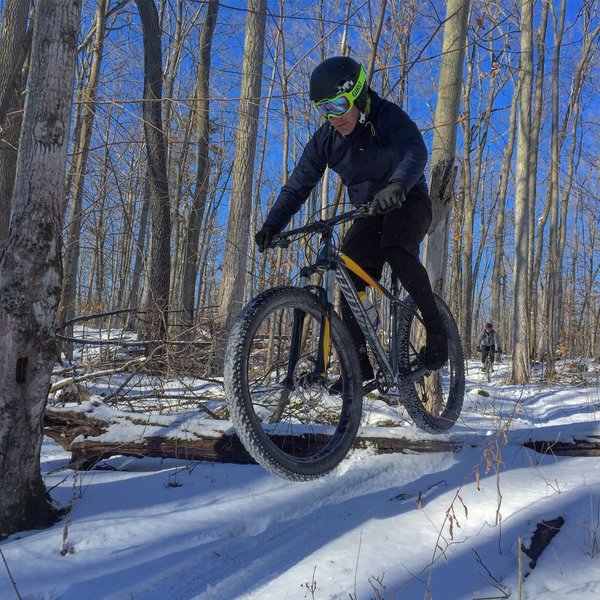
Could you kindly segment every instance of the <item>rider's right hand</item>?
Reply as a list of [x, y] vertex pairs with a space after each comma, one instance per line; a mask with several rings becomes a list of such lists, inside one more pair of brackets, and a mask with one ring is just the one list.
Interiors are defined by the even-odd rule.
[[264, 225], [255, 235], [255, 242], [258, 247], [259, 252], [263, 253], [265, 249], [268, 248], [274, 236], [277, 232], [276, 228], [268, 225]]
[[369, 215], [383, 214], [388, 212], [391, 210], [401, 208], [406, 199], [406, 193], [404, 185], [394, 180], [381, 190], [376, 193], [369, 207]]

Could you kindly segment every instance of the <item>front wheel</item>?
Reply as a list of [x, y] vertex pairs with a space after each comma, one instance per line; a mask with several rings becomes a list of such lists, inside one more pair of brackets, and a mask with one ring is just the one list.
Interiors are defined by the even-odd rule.
[[[430, 433], [442, 433], [451, 428], [457, 421], [463, 404], [465, 385], [464, 358], [459, 332], [451, 312], [442, 299], [436, 296], [436, 302], [445, 324], [448, 336], [448, 360], [444, 366], [412, 382], [408, 377], [401, 385], [402, 401], [408, 413], [419, 428]], [[407, 298], [399, 313], [398, 324], [399, 353], [398, 351], [400, 372], [408, 375], [420, 366], [426, 335], [423, 323], [413, 298]]]
[[[230, 333], [225, 359], [224, 384], [232, 422], [245, 448], [260, 465], [275, 474], [291, 480], [310, 480], [321, 476], [335, 468], [348, 453], [355, 438], [362, 412], [362, 386], [358, 356], [347, 330], [339, 317], [333, 312], [330, 325], [322, 334], [323, 308], [318, 296], [307, 289], [291, 287], [277, 287], [261, 293], [245, 307], [237, 318]], [[327, 388], [341, 376], [344, 392], [340, 395], [330, 395]], [[319, 373], [317, 367], [319, 347], [325, 348], [326, 359], [325, 372]]]

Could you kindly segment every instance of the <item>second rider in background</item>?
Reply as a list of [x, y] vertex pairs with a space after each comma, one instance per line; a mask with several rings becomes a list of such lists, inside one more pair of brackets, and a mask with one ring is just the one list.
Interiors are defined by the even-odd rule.
[[[418, 306], [426, 326], [425, 366], [432, 370], [440, 368], [448, 358], [447, 333], [435, 301], [427, 271], [419, 260], [419, 247], [432, 221], [432, 205], [424, 175], [428, 151], [416, 125], [399, 106], [380, 97], [367, 85], [365, 68], [350, 57], [332, 57], [319, 64], [312, 73], [310, 83], [310, 100], [326, 121], [309, 140], [299, 161], [267, 216], [264, 225], [254, 236], [260, 252], [268, 247], [274, 235], [282, 231], [309, 196], [328, 166], [339, 175], [347, 188], [350, 202], [356, 207], [372, 203], [371, 215], [354, 220], [341, 245], [342, 252], [354, 260], [377, 281], [381, 278], [383, 266], [386, 261]], [[342, 297], [342, 317], [359, 352], [363, 382], [368, 382], [375, 377], [368, 357], [365, 338], [346, 301]], [[365, 285], [361, 279], [353, 278], [358, 291], [364, 291]]]
[[487, 322], [477, 341], [477, 349], [481, 352], [482, 370], [485, 370], [485, 364], [488, 354], [490, 355], [492, 366], [494, 362], [496, 354], [502, 352], [499, 334], [495, 331], [491, 322]]

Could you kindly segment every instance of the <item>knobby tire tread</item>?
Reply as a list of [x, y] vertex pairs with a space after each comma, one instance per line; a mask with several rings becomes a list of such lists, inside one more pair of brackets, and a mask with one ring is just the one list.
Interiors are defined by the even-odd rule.
[[245, 382], [246, 361], [253, 336], [260, 323], [274, 307], [287, 305], [299, 308], [313, 316], [320, 314], [321, 308], [316, 295], [307, 289], [289, 286], [281, 286], [264, 291], [252, 300], [239, 314], [230, 332], [226, 353], [224, 376], [225, 393], [232, 421], [240, 439], [248, 452], [263, 468], [286, 479], [297, 481], [308, 481], [322, 476], [336, 467], [352, 447], [362, 417], [362, 385], [358, 355], [347, 329], [337, 314], [333, 314], [331, 329], [340, 356], [350, 368], [350, 390], [351, 414], [337, 446], [331, 453], [318, 462], [299, 462], [290, 457], [282, 456], [264, 433], [251, 407], [250, 395]]
[[[439, 415], [432, 415], [422, 403], [417, 392], [415, 385], [407, 381], [402, 382], [402, 397], [404, 406], [417, 427], [428, 433], [439, 434], [448, 431], [456, 422], [462, 409], [465, 389], [464, 356], [460, 337], [456, 323], [449, 309], [443, 300], [436, 295], [436, 303], [444, 321], [448, 333], [449, 357], [454, 373], [451, 383], [449, 395], [443, 412]], [[408, 342], [412, 321], [418, 318], [416, 304], [412, 298], [407, 298], [406, 306], [402, 308], [398, 319], [399, 327], [399, 338], [405, 346], [400, 355], [401, 368], [408, 369]]]

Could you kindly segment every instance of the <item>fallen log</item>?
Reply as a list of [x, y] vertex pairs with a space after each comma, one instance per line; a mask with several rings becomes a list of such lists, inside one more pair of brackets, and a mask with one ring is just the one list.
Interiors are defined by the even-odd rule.
[[[115, 410], [94, 398], [72, 408], [48, 407], [44, 419], [44, 432], [71, 454], [70, 468], [82, 470], [89, 469], [102, 460], [118, 455], [141, 457], [173, 458], [194, 461], [205, 461], [249, 464], [255, 462], [243, 447], [229, 420], [201, 418], [196, 410], [172, 415], [153, 415]], [[400, 427], [367, 427], [360, 430], [353, 448], [371, 448], [375, 453], [440, 452], [456, 451], [466, 446], [484, 446], [487, 438], [471, 434], [429, 435]], [[535, 440], [532, 431], [512, 431], [509, 443], [522, 445], [541, 453], [572, 456], [600, 456], [600, 436], [594, 432], [578, 429], [568, 436], [562, 428], [549, 427], [545, 432], [539, 429], [535, 430]], [[271, 438], [282, 447], [291, 441], [289, 435]], [[302, 438], [294, 437], [293, 442], [296, 449], [301, 446]], [[319, 440], [324, 446], [329, 440], [328, 435], [322, 435]], [[314, 449], [315, 438], [310, 436]]]
[[527, 441], [523, 445], [542, 454], [548, 454], [560, 456], [570, 456], [591, 457], [600, 456], [600, 435], [591, 435], [585, 439], [575, 439], [569, 442], [533, 440]]
[[[197, 413], [191, 413], [163, 416], [117, 411], [95, 400], [90, 400], [74, 408], [47, 407], [44, 419], [44, 433], [55, 441], [65, 450], [71, 453], [70, 468], [82, 470], [89, 469], [100, 461], [116, 455], [143, 457], [175, 458], [196, 461], [207, 461], [249, 464], [255, 462], [244, 448], [229, 421], [199, 418]], [[370, 447], [377, 453], [429, 452], [455, 451], [464, 444], [441, 437], [404, 437], [390, 431], [395, 428], [370, 428], [357, 437], [354, 448]], [[281, 436], [279, 444], [282, 448], [290, 438]], [[324, 446], [330, 438], [324, 434], [319, 440]], [[301, 441], [295, 437], [294, 443], [297, 450]], [[377, 429], [382, 430], [380, 436], [373, 433]]]

